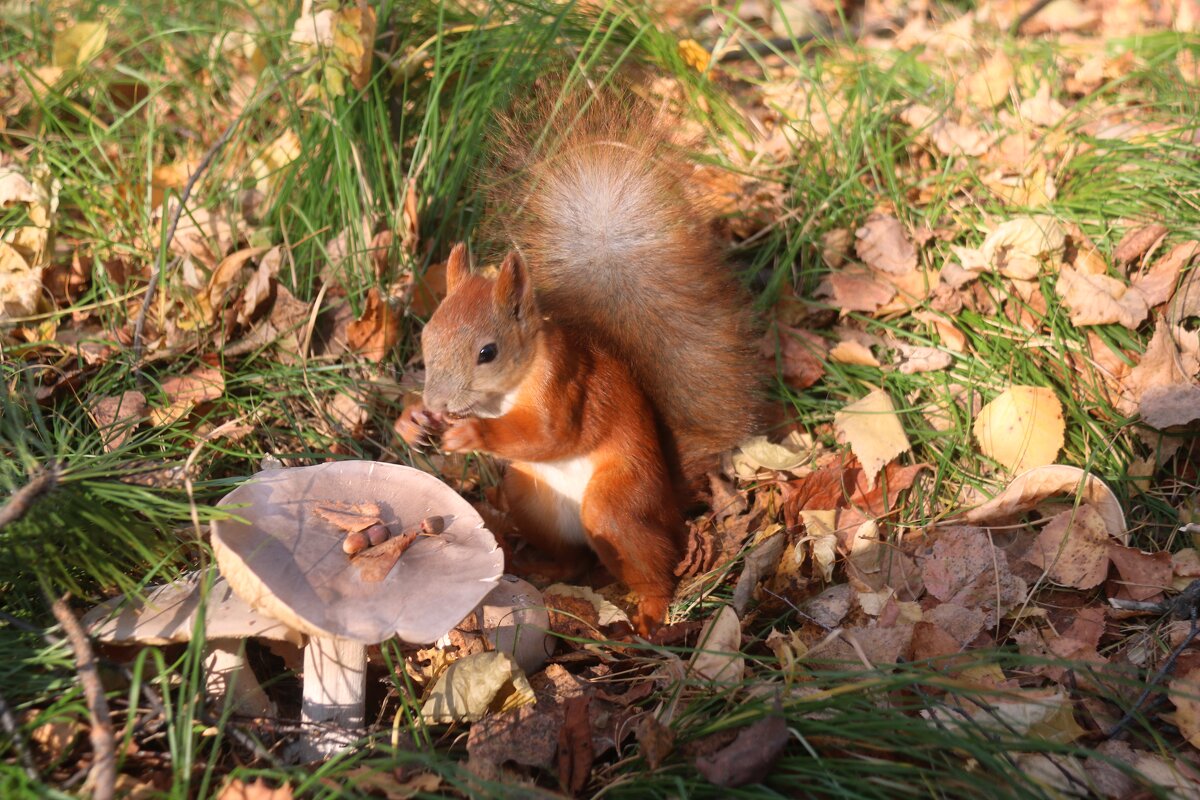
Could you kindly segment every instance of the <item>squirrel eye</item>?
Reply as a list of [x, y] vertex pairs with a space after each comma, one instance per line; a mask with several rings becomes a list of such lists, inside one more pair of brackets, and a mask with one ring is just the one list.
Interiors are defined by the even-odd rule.
[[493, 361], [496, 357], [498, 353], [498, 349], [496, 343], [490, 343], [483, 346], [478, 353], [477, 364], [485, 364]]

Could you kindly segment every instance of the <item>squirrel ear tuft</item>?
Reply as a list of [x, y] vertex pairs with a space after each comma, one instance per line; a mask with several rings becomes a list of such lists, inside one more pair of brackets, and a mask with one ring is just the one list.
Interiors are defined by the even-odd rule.
[[519, 319], [531, 316], [533, 309], [533, 289], [528, 271], [517, 250], [511, 250], [505, 257], [501, 265], [495, 286], [494, 297], [496, 304], [501, 308], [508, 310], [512, 317]]
[[447, 294], [454, 292], [457, 286], [470, 275], [470, 265], [464, 242], [458, 242], [451, 250], [446, 267], [446, 286]]

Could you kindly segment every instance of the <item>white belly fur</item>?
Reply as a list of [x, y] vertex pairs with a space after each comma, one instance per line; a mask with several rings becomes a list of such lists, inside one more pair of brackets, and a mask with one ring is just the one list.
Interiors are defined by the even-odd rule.
[[525, 469], [539, 482], [552, 490], [557, 497], [557, 526], [563, 539], [574, 544], [586, 545], [587, 541], [581, 519], [581, 504], [584, 493], [593, 473], [593, 467], [589, 458], [579, 457], [551, 462], [522, 462]]

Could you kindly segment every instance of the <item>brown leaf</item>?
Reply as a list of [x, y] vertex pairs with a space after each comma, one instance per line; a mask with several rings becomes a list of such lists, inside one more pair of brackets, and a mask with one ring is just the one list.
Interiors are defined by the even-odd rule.
[[766, 336], [760, 346], [760, 352], [765, 356], [772, 359], [778, 357], [782, 374], [788, 385], [797, 390], [808, 388], [821, 379], [825, 372], [822, 360], [826, 352], [824, 340], [815, 334], [781, 325], [776, 325]]
[[594, 758], [594, 750], [591, 733], [590, 704], [592, 698], [586, 694], [568, 698], [564, 704], [564, 721], [558, 737], [557, 760], [559, 782], [572, 794], [578, 794], [587, 783], [590, 776]]
[[217, 800], [293, 800], [293, 791], [290, 785], [286, 783], [277, 788], [271, 788], [263, 779], [258, 778], [252, 783], [245, 783], [240, 779], [234, 778], [229, 781], [217, 796]]
[[785, 718], [781, 716], [770, 716], [741, 730], [733, 742], [710, 756], [700, 757], [695, 762], [696, 768], [713, 784], [728, 788], [761, 782], [769, 775], [772, 768], [785, 749], [790, 736]]
[[1172, 581], [1172, 564], [1170, 554], [1166, 552], [1146, 553], [1137, 549], [1108, 542], [1108, 556], [1116, 567], [1120, 577], [1118, 584], [1122, 596], [1137, 601], [1148, 601], [1161, 595], [1164, 589], [1170, 588]]
[[638, 743], [639, 752], [646, 761], [651, 770], [657, 770], [674, 749], [675, 735], [673, 729], [664, 725], [652, 714], [646, 714], [636, 728], [635, 733]]
[[89, 413], [101, 433], [106, 452], [111, 452], [119, 447], [128, 437], [145, 417], [146, 400], [142, 393], [135, 391], [125, 391], [121, 395], [101, 398], [89, 407]]
[[1183, 268], [1191, 263], [1200, 253], [1200, 242], [1189, 241], [1178, 245], [1156, 261], [1145, 273], [1132, 278], [1131, 285], [1143, 295], [1148, 306], [1154, 307], [1166, 302], [1172, 297], [1178, 277]]
[[1168, 229], [1163, 225], [1154, 223], [1145, 226], [1132, 228], [1125, 233], [1114, 251], [1114, 260], [1123, 267], [1129, 265], [1157, 247], [1166, 236]]
[[1103, 518], [1089, 505], [1083, 504], [1076, 508], [1065, 511], [1057, 515], [1043, 528], [1025, 557], [1027, 561], [1047, 571], [1052, 580], [1060, 584], [1087, 590], [1101, 584], [1107, 576], [1108, 568], [1107, 546], [1110, 541]]
[[156, 427], [168, 425], [186, 416], [195, 406], [221, 397], [225, 390], [224, 375], [219, 368], [202, 366], [183, 376], [172, 376], [162, 382], [161, 387], [170, 404], [164, 408], [156, 408], [151, 411], [151, 421]]
[[893, 286], [879, 282], [864, 274], [857, 274], [842, 272], [833, 272], [824, 277], [823, 282], [832, 298], [832, 303], [840, 309], [842, 313], [857, 311], [872, 313], [891, 301], [897, 295], [897, 289]]
[[312, 510], [314, 514], [324, 519], [343, 531], [352, 532], [362, 531], [375, 524], [381, 524], [380, 514], [381, 510], [377, 504], [368, 502], [352, 503], [340, 502], [342, 503], [320, 503], [313, 506]]
[[967, 523], [978, 524], [998, 520], [1032, 509], [1048, 499], [1060, 495], [1071, 497], [1079, 496], [1095, 507], [1104, 520], [1107, 532], [1123, 544], [1128, 538], [1124, 515], [1120, 504], [1112, 490], [1101, 480], [1077, 467], [1065, 465], [1046, 465], [1026, 472], [1016, 477], [1004, 490], [982, 505], [968, 511], [962, 516]]
[[1062, 267], [1055, 290], [1068, 308], [1072, 324], [1077, 326], [1109, 324], [1116, 323], [1134, 331], [1146, 318], [1150, 310], [1145, 297], [1140, 291], [1126, 286], [1122, 281], [1103, 274], [1091, 275], [1081, 274], [1069, 267]]
[[929, 594], [940, 600], [969, 608], [984, 610], [986, 627], [990, 629], [1011, 607], [1025, 600], [1027, 587], [1024, 581], [1011, 573], [1005, 553], [994, 547], [988, 534], [983, 529], [966, 527], [951, 527], [941, 531], [930, 556], [924, 559], [922, 566], [924, 581]]
[[1200, 385], [1192, 383], [1167, 386], [1155, 386], [1146, 390], [1141, 399], [1139, 410], [1144, 422], [1154, 428], [1162, 430], [1170, 427], [1187, 425], [1200, 418]]
[[1174, 676], [1169, 683], [1169, 697], [1176, 708], [1175, 721], [1180, 731], [1194, 747], [1200, 748], [1200, 667], [1196, 667], [1186, 673]]
[[472, 725], [467, 742], [467, 749], [471, 759], [482, 759], [497, 765], [509, 761], [528, 766], [547, 768], [554, 764], [563, 722], [563, 705], [540, 697], [538, 703], [522, 706], [516, 709], [484, 717]]
[[1125, 414], [1138, 410], [1143, 397], [1152, 387], [1168, 387], [1192, 384], [1192, 377], [1200, 368], [1196, 355], [1182, 351], [1173, 335], [1175, 329], [1160, 318], [1142, 357], [1122, 383], [1118, 406]]
[[383, 361], [398, 341], [400, 333], [400, 314], [381, 298], [379, 290], [373, 287], [368, 292], [366, 305], [361, 317], [347, 326], [347, 337], [350, 348], [360, 353], [370, 361], [379, 362]]
[[848, 443], [866, 472], [868, 489], [873, 489], [876, 477], [884, 466], [903, 453], [911, 450], [911, 445], [905, 433], [889, 394], [882, 390], [875, 390], [864, 397], [847, 405], [841, 410], [835, 413], [834, 426], [839, 438]]
[[911, 271], [917, 267], [917, 256], [915, 247], [909, 239], [902, 224], [894, 216], [883, 214], [872, 214], [863, 225], [856, 230], [856, 251], [860, 259], [873, 269], [886, 273], [901, 274]]

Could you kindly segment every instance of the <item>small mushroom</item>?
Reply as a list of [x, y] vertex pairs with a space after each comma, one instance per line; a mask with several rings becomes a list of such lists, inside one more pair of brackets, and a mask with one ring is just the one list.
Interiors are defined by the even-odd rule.
[[550, 634], [549, 614], [541, 592], [527, 582], [511, 575], [503, 575], [498, 584], [484, 599], [477, 610], [481, 617], [479, 628], [492, 648], [511, 655], [526, 674], [531, 675], [543, 666], [556, 647], [556, 641]]
[[[213, 572], [187, 572], [177, 580], [150, 590], [144, 598], [114, 597], [85, 613], [81, 624], [100, 642], [119, 645], [158, 645], [187, 642], [192, 639], [203, 599], [204, 616], [206, 696], [217, 699], [229, 697], [236, 712], [250, 716], [273, 716], [276, 711], [243, 659], [242, 640], [255, 637], [302, 647], [304, 638], [301, 633], [253, 609], [232, 591], [227, 582]], [[210, 581], [206, 597], [204, 593], [205, 583]]]
[[[213, 522], [212, 543], [220, 569], [232, 588], [250, 605], [311, 637], [305, 652], [303, 718], [305, 723], [334, 723], [350, 736], [334, 733], [305, 742], [301, 755], [322, 757], [342, 748], [361, 729], [364, 713], [366, 646], [396, 636], [410, 644], [432, 643], [465, 617], [493, 589], [503, 570], [503, 554], [471, 505], [433, 476], [405, 466], [362, 461], [342, 461], [307, 467], [268, 470], [258, 473], [219, 502], [236, 516]], [[352, 557], [343, 552], [344, 531], [313, 511], [318, 504], [338, 502], [377, 504], [381, 523], [393, 531], [404, 531], [432, 516], [440, 516], [444, 529], [438, 535], [420, 536], [379, 576], [377, 562], [367, 580], [359, 562], [372, 548]]]

